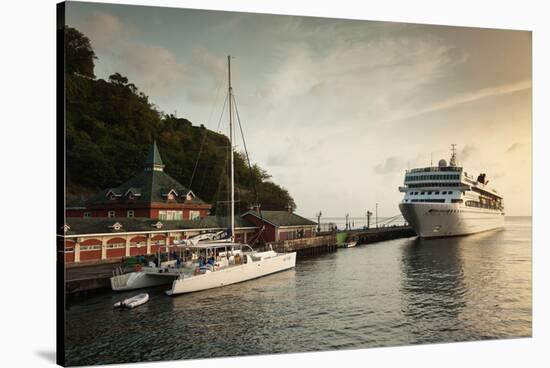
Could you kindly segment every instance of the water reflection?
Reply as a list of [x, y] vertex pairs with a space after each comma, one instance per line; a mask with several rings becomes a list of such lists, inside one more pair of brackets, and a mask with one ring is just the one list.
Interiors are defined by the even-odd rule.
[[[466, 238], [458, 238], [436, 239], [428, 240], [417, 238], [412, 239], [404, 247], [401, 260], [402, 270], [402, 285], [403, 311], [411, 327], [411, 332], [417, 342], [449, 340], [449, 332], [457, 331], [462, 328], [459, 316], [466, 304], [464, 298], [464, 277], [461, 247]], [[430, 335], [426, 335], [426, 330], [431, 331]]]
[[464, 237], [432, 240], [402, 239], [339, 250], [335, 253], [300, 259], [294, 269], [236, 285], [173, 297], [164, 295], [165, 287], [149, 289], [150, 302], [134, 310], [113, 310], [112, 304], [137, 292], [98, 295], [74, 301], [67, 310], [67, 364], [82, 365], [213, 357], [401, 345], [413, 343], [459, 341], [493, 338], [527, 336], [531, 335], [531, 252], [530, 219], [509, 222], [505, 231]]

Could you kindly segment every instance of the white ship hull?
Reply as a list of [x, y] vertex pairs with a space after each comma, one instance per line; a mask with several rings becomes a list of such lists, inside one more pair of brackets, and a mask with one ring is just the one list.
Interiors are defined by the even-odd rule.
[[504, 214], [502, 211], [489, 209], [468, 207], [457, 204], [439, 203], [400, 203], [399, 207], [404, 218], [420, 237], [427, 238], [459, 236], [477, 233], [502, 228], [504, 227]]
[[[247, 264], [236, 265], [199, 275], [187, 276], [174, 281], [172, 285], [172, 289], [165, 292], [169, 295], [187, 293], [214, 288], [225, 286], [257, 278], [296, 267], [295, 266], [296, 258], [296, 252], [291, 253], [284, 253], [254, 261], [250, 260]], [[260, 257], [262, 253], [259, 253]]]

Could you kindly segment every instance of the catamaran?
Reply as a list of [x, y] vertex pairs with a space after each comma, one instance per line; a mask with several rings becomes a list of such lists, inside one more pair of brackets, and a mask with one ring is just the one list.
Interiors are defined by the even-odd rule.
[[165, 292], [169, 295], [175, 295], [225, 286], [253, 279], [290, 269], [295, 267], [296, 257], [296, 252], [286, 253], [278, 253], [272, 250], [260, 252], [253, 250], [249, 245], [235, 242], [235, 199], [234, 176], [234, 140], [233, 117], [233, 92], [231, 82], [231, 69], [230, 56], [228, 56], [228, 90], [229, 130], [231, 173], [231, 206], [230, 211], [231, 221], [230, 236], [228, 240], [205, 241], [201, 243], [199, 239], [189, 239], [181, 241], [178, 245], [191, 253], [191, 258], [184, 263], [192, 269], [192, 273], [182, 271], [173, 282], [171, 289]]
[[[160, 261], [161, 256], [159, 247], [158, 262], [156, 263], [150, 262], [148, 266], [137, 265], [135, 271], [124, 273], [119, 270], [115, 270], [113, 275], [110, 279], [111, 287], [113, 291], [125, 291], [152, 287], [164, 285], [169, 285], [183, 273], [191, 273], [194, 269], [194, 265], [188, 263], [184, 264], [178, 263], [177, 259], [168, 260], [163, 262]], [[207, 239], [214, 240], [222, 237], [226, 232], [218, 232], [216, 233], [208, 233], [195, 236], [193, 241], [196, 242]], [[168, 244], [166, 251], [169, 256]]]
[[231, 206], [230, 210], [231, 221], [229, 237], [225, 237], [226, 232], [200, 234], [192, 238], [173, 242], [184, 253], [183, 262], [179, 262], [175, 259], [160, 263], [160, 253], [158, 258], [159, 262], [145, 267], [139, 266], [134, 272], [115, 274], [110, 280], [113, 291], [121, 291], [137, 289], [163, 285], [172, 285], [171, 289], [166, 291], [167, 295], [172, 295], [191, 292], [224, 286], [257, 278], [296, 267], [296, 252], [286, 253], [278, 253], [272, 250], [257, 252], [247, 244], [235, 242], [235, 208], [234, 163], [233, 94], [232, 96], [230, 57], [228, 57], [228, 89], [229, 129], [231, 172]]

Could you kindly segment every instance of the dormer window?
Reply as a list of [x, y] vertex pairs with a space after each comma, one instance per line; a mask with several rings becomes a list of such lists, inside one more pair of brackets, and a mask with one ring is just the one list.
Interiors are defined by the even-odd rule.
[[108, 227], [112, 228], [112, 229], [117, 231], [120, 230], [122, 228], [122, 224], [121, 224], [118, 222], [117, 222], [112, 225]]
[[106, 195], [106, 197], [110, 200], [115, 200], [121, 196], [120, 194], [116, 193], [112, 190], [109, 190]]
[[152, 226], [158, 229], [161, 229], [163, 226], [162, 222], [158, 221], [156, 223], [152, 224]]
[[70, 226], [68, 224], [64, 224], [63, 228], [62, 226], [64, 233], [66, 233], [70, 230]]
[[133, 200], [141, 196], [141, 192], [139, 188], [130, 188], [126, 191], [125, 195], [128, 200]]
[[191, 191], [190, 191], [186, 194], [185, 199], [186, 201], [190, 201], [194, 199], [195, 197], [194, 193]]
[[174, 189], [170, 189], [167, 193], [163, 194], [164, 197], [168, 199], [166, 200], [176, 200], [178, 196], [178, 194]]

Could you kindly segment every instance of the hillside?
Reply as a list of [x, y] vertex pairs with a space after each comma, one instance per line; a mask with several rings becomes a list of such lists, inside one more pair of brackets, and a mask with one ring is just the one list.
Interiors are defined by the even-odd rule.
[[[115, 71], [107, 80], [96, 78], [94, 74], [94, 61], [96, 57], [89, 39], [77, 30], [65, 27], [66, 66], [65, 71], [66, 95], [66, 143], [67, 199], [85, 197], [98, 190], [119, 185], [143, 169], [143, 161], [152, 141], [156, 140], [165, 165], [165, 171], [184, 185], [189, 187], [202, 199], [214, 205], [227, 198], [227, 162], [229, 142], [226, 136], [207, 129], [203, 126], [195, 126], [189, 120], [161, 113], [149, 100], [148, 96], [122, 75]], [[270, 180], [270, 175], [256, 164], [250, 170], [242, 154], [236, 152], [235, 166], [237, 185], [237, 196], [242, 210], [255, 201], [254, 188], [257, 187], [258, 197], [263, 209], [283, 209], [289, 204], [295, 209], [295, 203], [288, 191]]]

